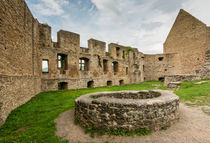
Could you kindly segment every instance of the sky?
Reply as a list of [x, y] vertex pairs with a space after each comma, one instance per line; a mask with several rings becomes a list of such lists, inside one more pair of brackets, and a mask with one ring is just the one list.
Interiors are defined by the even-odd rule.
[[163, 52], [163, 45], [180, 9], [182, 8], [208, 25], [210, 25], [210, 0], [26, 0], [27, 3], [34, 17], [38, 19], [40, 23], [44, 23], [50, 25], [52, 28], [52, 37], [53, 41], [57, 41], [57, 33], [60, 29], [73, 32], [80, 34], [80, 47], [87, 47], [87, 41], [91, 38], [106, 42], [106, 44], [115, 43], [126, 46], [130, 46], [134, 48], [138, 48], [140, 52], [147, 54], [155, 54]]

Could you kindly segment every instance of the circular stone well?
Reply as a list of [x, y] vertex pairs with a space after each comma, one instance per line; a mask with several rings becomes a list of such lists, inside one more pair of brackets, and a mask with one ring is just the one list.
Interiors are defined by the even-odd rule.
[[75, 101], [76, 106], [75, 109], [75, 118], [82, 126], [87, 127], [93, 127], [97, 129], [101, 129], [107, 131], [114, 130], [133, 131], [146, 128], [152, 130], [160, 130], [161, 128], [171, 126], [178, 117], [179, 97], [172, 93], [168, 91], [158, 90], [153, 90], [151, 91], [128, 91], [108, 92], [104, 92], [92, 93], [88, 94], [78, 97]]

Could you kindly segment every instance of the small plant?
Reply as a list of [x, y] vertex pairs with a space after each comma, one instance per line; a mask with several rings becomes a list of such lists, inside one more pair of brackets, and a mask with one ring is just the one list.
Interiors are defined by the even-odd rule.
[[75, 125], [79, 125], [79, 121], [75, 119], [74, 122]]
[[44, 27], [49, 27], [49, 25], [45, 23], [41, 25]]
[[96, 129], [93, 127], [83, 127], [84, 129], [85, 134], [90, 133], [90, 135], [93, 139], [95, 136]]
[[98, 97], [95, 95], [90, 95], [90, 98], [96, 99]]
[[123, 54], [123, 59], [126, 60], [126, 55], [124, 51]]
[[98, 130], [97, 134], [100, 136], [105, 135], [106, 132], [103, 130]]
[[125, 47], [127, 52], [131, 51], [134, 52], [135, 52], [133, 48], [129, 46]]
[[170, 127], [168, 126], [164, 126], [166, 127], [162, 127], [161, 130], [166, 130]]

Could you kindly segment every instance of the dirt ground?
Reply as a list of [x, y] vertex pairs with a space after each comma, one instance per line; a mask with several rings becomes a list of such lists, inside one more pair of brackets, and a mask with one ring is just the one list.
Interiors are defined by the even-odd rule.
[[107, 141], [111, 142], [124, 143], [180, 143], [210, 143], [210, 116], [209, 116], [202, 112], [201, 107], [190, 107], [185, 105], [181, 103], [179, 109], [180, 115], [180, 119], [171, 127], [169, 129], [156, 132], [154, 132], [150, 135], [144, 136], [133, 136], [129, 137], [113, 136], [104, 135], [99, 137], [91, 138], [89, 134], [85, 134], [83, 130], [83, 129], [78, 126], [74, 125], [74, 111], [72, 110], [67, 111], [63, 113], [55, 120], [57, 129], [56, 135], [71, 142], [94, 142], [99, 143]]

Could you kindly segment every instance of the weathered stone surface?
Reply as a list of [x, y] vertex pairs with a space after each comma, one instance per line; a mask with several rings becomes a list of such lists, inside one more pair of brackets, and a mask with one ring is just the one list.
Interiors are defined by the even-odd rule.
[[40, 68], [41, 64], [39, 60], [40, 60], [39, 42], [39, 24], [37, 20], [33, 18], [33, 17], [24, 0], [1, 0], [0, 3], [0, 66], [0, 126], [4, 123], [7, 117], [12, 110], [23, 104], [29, 100], [35, 95], [41, 91], [41, 73]]
[[[145, 128], [153, 130], [158, 130], [164, 127], [169, 126], [174, 123], [174, 122], [178, 117], [179, 97], [175, 95], [168, 91], [157, 90], [155, 91], [130, 91], [108, 92], [104, 92], [87, 94], [80, 97], [75, 100], [76, 107], [75, 108], [75, 118], [79, 121], [82, 126], [88, 127], [93, 126], [98, 129], [102, 129], [108, 131], [113, 129], [117, 129], [126, 130], [132, 131]], [[141, 98], [145, 96], [145, 99]]]
[[210, 69], [209, 65], [210, 57], [210, 53], [208, 50], [206, 53], [205, 60], [205, 64], [204, 68], [202, 68], [198, 70], [195, 71], [195, 74], [189, 75], [166, 75], [165, 78], [164, 85], [168, 87], [169, 88], [177, 88], [179, 87], [181, 82], [184, 81], [193, 81], [197, 80], [210, 78]]
[[176, 65], [176, 69], [175, 67], [176, 73], [174, 74], [194, 74], [194, 71], [204, 67], [205, 63], [205, 52], [210, 49], [209, 40], [209, 36], [210, 32], [209, 27], [205, 26], [207, 25], [201, 21], [187, 12], [185, 10], [181, 9], [172, 27], [164, 44], [164, 53], [177, 53], [179, 56], [179, 60], [175, 61]]

